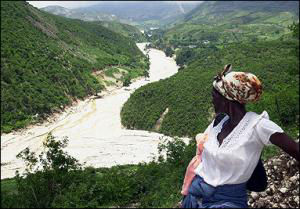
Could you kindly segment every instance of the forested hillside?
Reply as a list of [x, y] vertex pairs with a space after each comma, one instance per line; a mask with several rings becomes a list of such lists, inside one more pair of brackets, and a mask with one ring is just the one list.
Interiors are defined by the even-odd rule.
[[103, 13], [87, 12], [83, 12], [79, 11], [76, 9], [70, 9], [63, 7], [59, 6], [55, 6], [49, 5], [51, 6], [47, 6], [40, 9], [47, 12], [48, 12], [52, 14], [58, 15], [73, 19], [78, 19], [86, 21], [114, 21], [119, 19], [116, 16], [108, 14]]
[[121, 21], [115, 15], [111, 14], [107, 14], [100, 12], [93, 11], [89, 12], [82, 12], [75, 9], [68, 9], [63, 7], [57, 6], [48, 6], [40, 9], [47, 12], [48, 12], [52, 14], [59, 15], [65, 17], [67, 17], [73, 19], [78, 19], [86, 21], [94, 21], [94, 22], [103, 26], [115, 32], [119, 33], [123, 35], [131, 38], [136, 42], [142, 42], [146, 40], [144, 35], [141, 33], [139, 29], [133, 26], [127, 24], [123, 24], [118, 21]]
[[97, 23], [100, 24], [105, 27], [115, 32], [123, 35], [132, 39], [133, 41], [138, 42], [145, 42], [146, 40], [146, 38], [142, 32], [137, 28], [131, 25], [121, 23], [114, 21], [102, 21]]
[[176, 22], [176, 25], [168, 30], [164, 31], [160, 36], [153, 39], [154, 45], [165, 50], [168, 47], [174, 51], [178, 48], [185, 47], [198, 47], [215, 45], [221, 48], [222, 47], [227, 44], [234, 43], [250, 42], [254, 43], [258, 40], [275, 40], [289, 33], [288, 25], [298, 21], [299, 17], [299, 1], [245, 1], [241, 2], [217, 1], [208, 1], [201, 4], [187, 14], [183, 20]]
[[254, 111], [259, 113], [266, 109], [273, 120], [287, 129], [294, 127], [296, 132], [299, 122], [299, 62], [297, 52], [294, 48], [299, 48], [299, 43], [297, 39], [287, 41], [270, 41], [258, 42], [254, 45], [247, 43], [225, 45], [223, 49], [213, 48], [199, 48], [192, 51], [193, 56], [185, 69], [168, 79], [147, 85], [137, 90], [125, 104], [122, 110], [122, 123], [128, 128], [152, 130], [156, 122], [164, 111], [169, 107], [169, 111], [163, 120], [160, 132], [170, 135], [183, 136], [194, 136], [198, 133], [203, 131], [210, 122], [209, 118], [212, 111], [211, 93], [213, 77], [220, 71], [226, 63], [231, 63], [235, 71], [245, 71], [253, 73], [262, 81], [264, 92], [262, 98], [258, 103], [249, 105], [248, 110]]
[[49, 14], [33, 7], [26, 2], [1, 1], [1, 132], [8, 132], [14, 129], [23, 127], [30, 123], [44, 118], [55, 111], [59, 111], [74, 100], [83, 98], [101, 91], [102, 86], [96, 78], [91, 75], [92, 71], [104, 70], [106, 66], [113, 66], [126, 67], [127, 71], [140, 71], [142, 75], [147, 68], [146, 58], [131, 39], [107, 29], [99, 24], [70, 19]]
[[299, 23], [293, 24], [299, 20], [298, 2], [260, 2], [256, 1], [240, 2], [217, 1], [213, 2], [208, 1], [201, 4], [185, 16], [185, 20], [177, 23], [178, 25], [166, 31], [158, 30], [151, 36], [152, 46], [165, 50], [167, 56], [176, 55], [176, 63], [181, 66], [179, 73], [169, 79], [142, 87], [135, 92], [127, 102], [122, 110], [122, 123], [130, 128], [153, 130], [155, 124], [167, 107], [169, 111], [165, 116], [159, 131], [168, 135], [185, 136], [195, 136], [195, 134], [203, 131], [210, 121], [212, 112], [211, 96], [212, 80], [216, 73], [222, 70], [223, 66], [229, 63], [233, 64], [233, 69], [239, 71], [246, 71], [254, 73], [262, 80], [264, 87], [264, 94], [260, 102], [248, 106], [248, 110], [260, 113], [264, 110], [268, 111], [272, 120], [284, 127], [288, 133], [296, 136], [299, 123], [299, 77]]

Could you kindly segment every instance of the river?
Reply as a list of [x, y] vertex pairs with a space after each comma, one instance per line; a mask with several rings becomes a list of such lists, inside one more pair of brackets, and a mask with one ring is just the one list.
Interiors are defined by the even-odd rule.
[[[164, 52], [156, 49], [149, 49], [150, 64], [149, 79], [145, 80], [144, 78], [136, 81], [129, 86], [114, 90], [101, 98], [93, 99], [90, 98], [80, 102], [59, 115], [54, 122], [46, 122], [40, 125], [32, 125], [23, 130], [1, 135], [1, 179], [14, 177], [16, 169], [23, 173], [25, 166], [24, 162], [16, 158], [17, 154], [28, 146], [31, 151], [39, 153], [43, 150], [43, 142], [50, 131], [54, 136], [62, 139], [66, 135], [69, 139], [69, 144], [64, 150], [77, 159], [86, 166], [101, 167], [110, 167], [115, 165], [132, 164], [137, 164], [141, 162], [149, 162], [158, 154], [157, 146], [161, 139], [164, 135], [153, 132], [138, 130], [128, 130], [121, 126], [120, 112], [123, 105], [137, 88], [152, 82], [167, 78], [178, 72], [178, 67], [173, 59], [165, 56]], [[147, 43], [137, 43], [138, 48], [146, 54], [144, 48]], [[186, 143], [188, 138], [184, 138]]]

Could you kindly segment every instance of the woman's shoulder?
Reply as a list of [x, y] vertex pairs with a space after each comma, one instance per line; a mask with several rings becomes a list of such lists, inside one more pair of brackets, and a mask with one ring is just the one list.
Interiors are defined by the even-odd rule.
[[248, 118], [247, 122], [248, 120], [249, 126], [248, 126], [251, 130], [252, 128], [259, 129], [261, 128], [259, 127], [268, 127], [270, 126], [275, 127], [273, 126], [279, 127], [278, 125], [271, 120], [270, 121], [269, 114], [268, 115], [267, 111], [263, 111], [263, 112], [259, 114], [255, 112], [247, 112]]
[[263, 119], [269, 120], [269, 113], [268, 115], [267, 111], [263, 111], [263, 112], [259, 114], [255, 112], [250, 112], [252, 111], [248, 112], [247, 111], [247, 115], [250, 120], [255, 120], [255, 122], [259, 122], [262, 118]]
[[282, 128], [274, 122], [268, 118], [270, 117], [266, 111], [264, 111], [260, 114], [258, 114], [254, 112], [249, 112], [249, 116], [252, 117], [252, 125], [249, 126], [249, 128], [253, 129], [259, 138], [261, 142], [265, 145], [267, 145], [271, 144], [269, 140], [270, 136], [276, 132], [282, 133], [283, 132], [284, 132]]
[[273, 129], [282, 132], [282, 130], [280, 126], [271, 120], [270, 119], [268, 114], [267, 111], [264, 111], [260, 114], [258, 114], [254, 112], [250, 112], [246, 113], [249, 114], [248, 116], [251, 122], [250, 125], [251, 123], [253, 128], [253, 125], [255, 129], [260, 130], [265, 130], [265, 129], [269, 130]]

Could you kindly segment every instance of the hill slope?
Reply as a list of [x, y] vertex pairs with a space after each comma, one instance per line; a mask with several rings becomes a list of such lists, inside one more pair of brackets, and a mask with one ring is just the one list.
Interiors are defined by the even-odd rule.
[[146, 58], [136, 46], [132, 40], [109, 30], [98, 24], [65, 18], [49, 14], [39, 10], [24, 2], [13, 2], [3, 1], [1, 4], [1, 86], [1, 132], [8, 132], [13, 129], [23, 127], [29, 123], [45, 117], [53, 112], [58, 111], [78, 98], [82, 98], [100, 91], [103, 87], [96, 78], [91, 75], [92, 71], [102, 70], [107, 66], [117, 65], [121, 67], [125, 66], [128, 72], [131, 69], [137, 70], [142, 74], [147, 67]]
[[52, 6], [41, 8], [44, 10], [56, 14], [79, 19], [91, 21], [101, 20], [102, 21], [111, 21], [113, 20], [132, 25], [138, 26], [139, 28], [146, 29], [152, 27], [162, 27], [183, 17], [187, 13], [193, 9], [199, 2], [184, 4], [172, 2], [148, 1], [136, 2], [108, 2], [102, 2], [96, 5], [74, 9], [70, 9], [64, 10], [60, 7]]
[[213, 48], [203, 48], [193, 49], [191, 59], [187, 64], [187, 68], [178, 72], [177, 74], [165, 80], [147, 85], [142, 87], [133, 93], [130, 98], [124, 105], [122, 111], [122, 124], [129, 128], [148, 130], [153, 130], [156, 122], [164, 111], [169, 108], [168, 114], [166, 114], [159, 132], [169, 135], [182, 136], [194, 136], [198, 133], [204, 131], [211, 119], [212, 107], [211, 99], [212, 81], [213, 77], [222, 69], [224, 65], [229, 63], [233, 64], [233, 70], [240, 71], [247, 71], [256, 74], [263, 84], [264, 92], [261, 101], [255, 104], [248, 105], [248, 110], [260, 113], [264, 110], [268, 111], [270, 118], [287, 129], [295, 129], [289, 133], [296, 135], [297, 127], [299, 123], [299, 76], [299, 58], [295, 51], [295, 47], [299, 49], [299, 44], [298, 40], [290, 40], [288, 41], [271, 41], [257, 42], [255, 46], [250, 43], [243, 43], [226, 45], [223, 49]]
[[83, 12], [79, 11], [76, 9], [69, 9], [64, 7], [58, 6], [49, 6], [41, 8], [41, 10], [48, 12], [55, 15], [58, 15], [66, 17], [73, 19], [80, 19], [86, 21], [104, 21], [102, 20], [111, 21], [118, 20], [118, 18], [116, 16], [103, 13], [88, 12]]
[[40, 9], [47, 12], [48, 12], [52, 14], [61, 16], [73, 19], [78, 19], [86, 21], [92, 21], [96, 22], [101, 25], [113, 31], [130, 38], [137, 42], [142, 42], [146, 40], [144, 36], [140, 31], [140, 30], [133, 26], [127, 24], [123, 24], [119, 22], [122, 21], [114, 15], [107, 14], [100, 12], [95, 11], [87, 12], [82, 12], [77, 10], [79, 9], [69, 9], [59, 6], [48, 6]]
[[204, 45], [217, 45], [221, 47], [226, 44], [236, 42], [238, 43], [246, 41], [267, 40], [272, 40], [280, 38], [283, 35], [289, 33], [288, 26], [299, 19], [299, 2], [295, 1], [258, 1], [234, 2], [222, 1], [212, 2], [208, 1], [201, 4], [187, 14], [183, 20], [177, 22], [175, 26], [165, 32], [161, 40], [156, 40], [156, 45], [159, 46], [164, 45], [171, 46], [174, 48], [185, 46], [201, 47]]
[[133, 41], [138, 42], [146, 42], [146, 38], [140, 30], [134, 26], [128, 24], [122, 23], [120, 23], [116, 21], [99, 21], [95, 24], [99, 24], [115, 32], [125, 36], [132, 39]]

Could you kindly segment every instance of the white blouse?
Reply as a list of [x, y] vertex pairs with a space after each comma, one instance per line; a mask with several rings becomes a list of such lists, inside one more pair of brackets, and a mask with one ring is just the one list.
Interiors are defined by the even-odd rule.
[[223, 123], [230, 117], [225, 116], [221, 122], [213, 128], [213, 120], [204, 133], [208, 133], [208, 139], [205, 143], [202, 155], [202, 161], [195, 170], [195, 173], [203, 178], [205, 182], [213, 186], [216, 186], [228, 184], [237, 184], [247, 182], [250, 178], [257, 164], [264, 146], [271, 144], [269, 140], [270, 137], [273, 133], [278, 132], [282, 133], [283, 131], [278, 125], [271, 121], [269, 119], [268, 113], [265, 111], [259, 115], [253, 112], [247, 112], [239, 123], [222, 142], [220, 147], [216, 136], [221, 132]]

